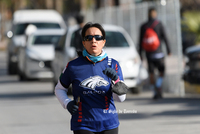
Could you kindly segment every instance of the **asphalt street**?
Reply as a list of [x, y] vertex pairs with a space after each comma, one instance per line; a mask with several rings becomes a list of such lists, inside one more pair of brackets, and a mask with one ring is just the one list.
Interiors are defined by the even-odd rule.
[[[66, 110], [62, 108], [55, 95], [52, 95], [53, 86], [51, 82], [47, 80], [32, 80], [20, 82], [17, 75], [7, 75], [6, 62], [6, 54], [4, 51], [0, 51], [0, 134], [72, 134], [70, 127], [70, 115]], [[119, 115], [120, 124], [119, 129], [119, 134], [200, 134], [200, 96], [192, 96], [180, 97], [172, 94], [164, 93], [164, 99], [155, 101], [151, 99], [152, 95], [152, 91], [146, 90], [139, 94], [134, 94], [128, 93], [125, 102], [121, 103], [116, 102], [117, 111]]]

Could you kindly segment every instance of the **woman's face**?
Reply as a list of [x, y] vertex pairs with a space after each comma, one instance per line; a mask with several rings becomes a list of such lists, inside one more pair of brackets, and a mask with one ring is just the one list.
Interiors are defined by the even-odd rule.
[[[97, 41], [94, 36], [93, 39], [90, 41], [85, 41], [81, 42], [83, 43], [83, 45], [89, 54], [94, 55], [92, 56], [97, 56], [101, 54], [102, 50], [103, 46], [104, 47], [106, 40], [104, 39], [105, 40], [101, 40]], [[92, 35], [92, 36], [97, 35], [103, 36], [101, 32], [98, 28], [94, 27], [92, 27], [88, 29], [87, 30], [85, 34], [85, 36]]]

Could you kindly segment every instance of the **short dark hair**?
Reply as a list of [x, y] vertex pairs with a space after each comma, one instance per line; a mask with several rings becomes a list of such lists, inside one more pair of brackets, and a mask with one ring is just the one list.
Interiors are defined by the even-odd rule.
[[84, 16], [81, 14], [77, 14], [75, 17], [78, 24], [80, 24], [84, 22]]
[[98, 28], [101, 32], [103, 36], [104, 40], [105, 38], [105, 31], [102, 26], [98, 23], [95, 23], [90, 22], [86, 23], [82, 30], [81, 37], [82, 35], [82, 39], [84, 39], [85, 35], [85, 34], [87, 30], [88, 29], [92, 27], [94, 27]]
[[154, 7], [150, 7], [148, 10], [148, 17], [151, 18], [152, 16], [152, 12], [157, 12], [156, 8]]
[[152, 11], [157, 11], [155, 7], [150, 7], [148, 10], [148, 12], [149, 16]]

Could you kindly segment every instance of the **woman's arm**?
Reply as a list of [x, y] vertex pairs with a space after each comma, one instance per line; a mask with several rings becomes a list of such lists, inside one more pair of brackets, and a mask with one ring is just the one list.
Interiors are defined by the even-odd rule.
[[68, 89], [63, 87], [60, 82], [60, 80], [58, 80], [58, 82], [56, 86], [55, 87], [55, 94], [57, 98], [63, 107], [64, 108], [66, 109], [67, 108], [67, 104], [72, 100], [69, 98], [68, 99], [67, 93]]

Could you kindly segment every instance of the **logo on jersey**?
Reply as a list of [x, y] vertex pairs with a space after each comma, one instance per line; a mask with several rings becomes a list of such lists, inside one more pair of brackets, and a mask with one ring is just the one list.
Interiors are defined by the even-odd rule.
[[96, 86], [98, 87], [103, 86], [107, 86], [109, 84], [108, 81], [104, 80], [105, 79], [99, 76], [94, 76], [89, 78], [88, 78], [84, 80], [80, 83], [80, 86], [94, 90], [95, 90]]

